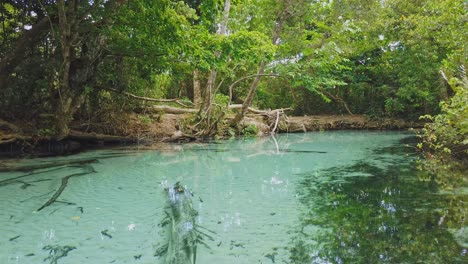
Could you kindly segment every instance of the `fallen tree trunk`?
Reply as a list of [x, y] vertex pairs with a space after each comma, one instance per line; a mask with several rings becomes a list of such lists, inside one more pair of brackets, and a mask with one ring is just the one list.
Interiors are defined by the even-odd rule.
[[4, 184], [15, 180], [21, 178], [36, 174], [42, 173], [44, 172], [35, 172], [33, 171], [43, 169], [54, 168], [64, 166], [77, 166], [89, 164], [98, 162], [98, 158], [89, 158], [85, 159], [67, 160], [44, 163], [29, 165], [0, 165], [0, 172], [32, 172], [25, 175], [22, 175], [14, 178], [10, 178], [5, 180], [0, 181], [0, 186], [4, 185]]
[[154, 105], [147, 108], [145, 109], [153, 112], [163, 112], [171, 114], [180, 114], [193, 113], [197, 113], [198, 111], [197, 109], [189, 108], [181, 108], [173, 107], [165, 105]]
[[[154, 105], [146, 108], [144, 109], [153, 112], [163, 112], [171, 114], [180, 114], [193, 113], [197, 113], [198, 111], [197, 109], [189, 108], [183, 108], [173, 107], [165, 105]], [[249, 106], [248, 111], [255, 114], [266, 115], [276, 115], [276, 112], [282, 112], [290, 110], [292, 110], [292, 108], [277, 109], [271, 110], [261, 110], [250, 107]], [[241, 104], [232, 104], [227, 107], [230, 109], [240, 109], [244, 106]]]
[[[292, 110], [292, 108], [277, 109], [271, 110], [260, 110], [250, 107], [247, 108], [248, 111], [256, 114], [267, 115], [276, 115], [277, 112], [281, 112], [280, 113], [285, 111]], [[242, 109], [243, 105], [241, 104], [231, 104], [233, 105], [229, 105], [229, 109]]]
[[137, 141], [137, 139], [121, 136], [117, 136], [101, 134], [91, 133], [80, 132], [78, 131], [72, 130], [68, 136], [67, 138], [72, 140], [76, 140], [80, 142], [87, 141], [101, 141], [105, 143], [110, 143], [114, 142], [119, 143], [133, 142]]
[[116, 89], [110, 88], [105, 88], [105, 90], [107, 90], [115, 92], [126, 96], [132, 98], [145, 101], [158, 102], [173, 102], [178, 104], [184, 107], [190, 107], [186, 105], [186, 103], [191, 104], [192, 104], [192, 102], [184, 101], [182, 101], [178, 99], [159, 99], [147, 97], [138, 96], [124, 91], [120, 91]]
[[23, 131], [20, 128], [15, 125], [11, 123], [0, 119], [0, 131], [3, 131], [15, 133], [20, 133]]

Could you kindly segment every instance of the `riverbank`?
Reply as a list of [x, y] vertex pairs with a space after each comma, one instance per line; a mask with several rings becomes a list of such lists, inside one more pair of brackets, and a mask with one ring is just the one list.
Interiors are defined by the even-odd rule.
[[[42, 156], [64, 155], [79, 152], [89, 148], [102, 147], [123, 144], [150, 144], [160, 142], [198, 141], [202, 140], [187, 133], [187, 125], [192, 117], [188, 114], [164, 114], [154, 118], [145, 119], [132, 114], [127, 117], [127, 123], [118, 125], [119, 129], [105, 130], [90, 126], [84, 129], [80, 122], [75, 123], [71, 132], [67, 137], [59, 141], [26, 125], [14, 124], [0, 120], [0, 157], [25, 156], [32, 154]], [[315, 131], [340, 130], [404, 130], [412, 128], [422, 128], [425, 123], [408, 121], [400, 119], [371, 119], [362, 115], [327, 115], [305, 116], [285, 116], [276, 122], [267, 116], [259, 115], [251, 115], [244, 119], [243, 127], [254, 128], [250, 130], [255, 132], [256, 136], [264, 136], [273, 133], [293, 133]]]

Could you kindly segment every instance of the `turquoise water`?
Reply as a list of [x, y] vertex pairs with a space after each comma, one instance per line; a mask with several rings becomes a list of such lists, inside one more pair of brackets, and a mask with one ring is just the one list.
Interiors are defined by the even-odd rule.
[[[466, 193], [442, 192], [435, 183], [418, 181], [418, 173], [414, 168], [414, 148], [407, 144], [412, 135], [398, 132], [324, 132], [284, 135], [255, 139], [245, 139], [199, 144], [166, 145], [157, 150], [128, 149], [92, 151], [72, 156], [21, 161], [23, 165], [59, 164], [59, 166], [20, 172], [0, 173], [0, 263], [162, 263], [162, 259], [154, 254], [166, 241], [161, 224], [167, 202], [165, 189], [178, 181], [193, 192], [192, 204], [198, 212], [197, 221], [201, 229], [213, 238], [204, 240], [197, 248], [197, 263], [446, 263], [468, 263], [468, 230], [466, 220]], [[47, 205], [68, 175], [68, 182], [56, 201]], [[65, 164], [78, 159], [81, 163]]]

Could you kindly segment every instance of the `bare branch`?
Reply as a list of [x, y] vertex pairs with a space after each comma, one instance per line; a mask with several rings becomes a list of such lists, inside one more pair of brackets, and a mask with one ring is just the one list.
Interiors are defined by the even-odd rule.
[[[292, 110], [292, 108], [286, 108], [270, 110], [260, 110], [250, 107], [248, 107], [248, 111], [253, 113], [256, 114], [265, 115], [269, 115], [276, 114], [276, 112], [280, 112], [281, 113], [285, 111]], [[229, 105], [229, 109], [240, 109], [244, 106], [241, 104], [231, 104], [233, 105]]]
[[274, 134], [278, 126], [279, 121], [280, 117], [280, 111], [277, 111], [276, 114], [276, 120], [273, 128], [271, 132], [271, 134]]
[[277, 74], [252, 74], [254, 75], [249, 75], [239, 79], [232, 83], [229, 87], [229, 100], [228, 104], [230, 105], [232, 100], [232, 90], [236, 84], [237, 85], [240, 82], [247, 79], [257, 77], [264, 76], [277, 77], [281, 77], [281, 75]]
[[349, 108], [347, 104], [344, 100], [345, 99], [343, 99], [337, 95], [333, 95], [332, 93], [326, 91], [322, 91], [323, 93], [324, 94], [330, 97], [336, 101], [342, 103], [344, 107], [348, 113], [348, 114], [353, 115], [353, 114]]
[[197, 109], [189, 108], [180, 108], [163, 105], [153, 105], [153, 106], [146, 108], [146, 110], [155, 111], [159, 112], [160, 111], [167, 113], [174, 114], [196, 113], [199, 111]]
[[147, 97], [138, 96], [124, 91], [120, 91], [116, 89], [110, 88], [105, 88], [105, 90], [107, 90], [122, 94], [128, 97], [140, 100], [155, 102], [173, 102], [178, 104], [184, 107], [191, 107], [183, 103], [188, 103], [192, 104], [191, 102], [185, 101], [182, 102], [181, 100], [177, 99], [159, 99]]

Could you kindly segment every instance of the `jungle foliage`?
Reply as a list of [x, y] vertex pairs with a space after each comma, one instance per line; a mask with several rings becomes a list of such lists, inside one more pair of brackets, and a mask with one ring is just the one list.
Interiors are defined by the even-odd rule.
[[[294, 114], [365, 114], [372, 117], [402, 117], [416, 119], [422, 115], [438, 115], [442, 102], [460, 94], [447, 76], [457, 76], [459, 67], [466, 65], [468, 39], [468, 6], [465, 0], [417, 0], [417, 1], [390, 0], [310, 1], [310, 0], [96, 1], [64, 0], [29, 1], [29, 0], [5, 0], [0, 4], [0, 119], [33, 121], [34, 129], [45, 129], [60, 139], [68, 134], [74, 120], [81, 124], [104, 124], [118, 117], [120, 112], [139, 111], [147, 104], [132, 100], [114, 91], [124, 92], [157, 99], [185, 99], [200, 111], [194, 122], [200, 124], [200, 129], [210, 132], [216, 130], [216, 122], [223, 117], [223, 107], [216, 107], [215, 97], [229, 96], [229, 103], [244, 105], [235, 120], [240, 121], [249, 105], [265, 109], [294, 108]], [[442, 111], [464, 107], [463, 101], [457, 105], [442, 103]]]
[[441, 185], [450, 190], [461, 186], [467, 182], [468, 162], [468, 82], [468, 78], [464, 67], [460, 67], [460, 73], [456, 76], [447, 78], [455, 94], [447, 101], [441, 102], [441, 113], [435, 116], [427, 115], [420, 117], [431, 120], [419, 134], [422, 141], [418, 144], [418, 148], [422, 150], [426, 158], [420, 162], [420, 166], [430, 173], [424, 180], [435, 180]]

